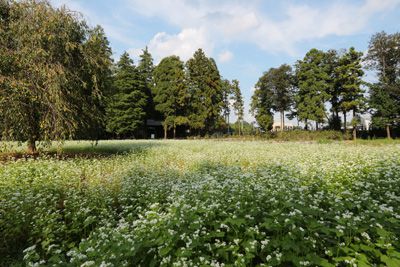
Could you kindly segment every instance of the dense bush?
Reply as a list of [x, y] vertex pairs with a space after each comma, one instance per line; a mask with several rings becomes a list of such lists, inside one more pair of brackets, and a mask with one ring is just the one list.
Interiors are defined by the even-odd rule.
[[[225, 265], [248, 266], [336, 266], [369, 266], [373, 265], [400, 266], [400, 151], [397, 145], [375, 146], [344, 145], [340, 143], [320, 144], [245, 142], [204, 141], [136, 142], [130, 148], [134, 150], [128, 154], [99, 159], [79, 159], [60, 161], [50, 159], [9, 162], [0, 166], [0, 236], [0, 259], [7, 265], [22, 263], [32, 265], [101, 266], [221, 266]], [[120, 143], [129, 147], [129, 143]]]

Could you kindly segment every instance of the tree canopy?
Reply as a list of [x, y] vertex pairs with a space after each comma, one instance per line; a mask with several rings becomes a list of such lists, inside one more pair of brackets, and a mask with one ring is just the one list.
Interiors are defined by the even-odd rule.
[[203, 134], [206, 133], [212, 133], [212, 131], [216, 129], [218, 120], [220, 119], [220, 115], [223, 107], [223, 91], [220, 73], [214, 60], [206, 56], [202, 49], [198, 49], [194, 54], [192, 58], [188, 60], [186, 64], [188, 88], [190, 97], [190, 107], [189, 116], [190, 125], [193, 129], [198, 130]]
[[174, 132], [174, 139], [175, 136], [176, 125], [186, 124], [188, 123], [187, 114], [188, 96], [187, 85], [185, 80], [184, 63], [176, 56], [171, 56], [163, 59], [161, 61], [154, 70], [154, 85], [153, 89], [154, 101], [156, 104], [155, 108], [162, 114], [164, 122], [163, 121], [164, 131], [164, 138], [167, 138], [167, 128], [173, 128]]
[[370, 106], [372, 109], [372, 117], [374, 125], [381, 127], [386, 127], [388, 137], [391, 138], [390, 129], [391, 126], [395, 126], [400, 124], [400, 39], [400, 33], [388, 34], [384, 32], [375, 34], [371, 39], [366, 59], [369, 69], [377, 71], [378, 81], [370, 86]]
[[1, 129], [3, 138], [28, 141], [30, 151], [35, 152], [37, 140], [57, 140], [74, 137], [78, 129], [85, 129], [94, 122], [101, 124], [101, 104], [102, 93], [109, 77], [109, 68], [111, 64], [111, 49], [101, 27], [91, 28], [75, 13], [70, 11], [65, 7], [57, 9], [52, 7], [47, 1], [37, 1], [7, 2], [2, 1], [1, 15], [0, 74], [0, 113], [2, 125]]
[[145, 84], [141, 78], [139, 73], [128, 53], [126, 52], [122, 54], [120, 59], [117, 64], [117, 68], [114, 75], [113, 86], [114, 94], [110, 97], [107, 109], [107, 130], [110, 132], [115, 134], [120, 137], [134, 137], [138, 132], [140, 126], [144, 125], [145, 118], [146, 114], [145, 110], [147, 102], [147, 97], [145, 89]]

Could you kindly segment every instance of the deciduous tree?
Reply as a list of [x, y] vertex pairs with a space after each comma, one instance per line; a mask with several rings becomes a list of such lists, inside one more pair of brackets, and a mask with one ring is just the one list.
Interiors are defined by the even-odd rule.
[[60, 140], [73, 137], [79, 129], [101, 119], [99, 115], [102, 92], [106, 83], [108, 69], [111, 63], [111, 51], [100, 27], [93, 29], [89, 28], [77, 13], [69, 11], [66, 7], [55, 9], [46, 1], [17, 1], [7, 2], [1, 1], [0, 58], [0, 115], [2, 123], [2, 138], [24, 141], [28, 141], [28, 150], [34, 153], [36, 149], [36, 142], [40, 140]]

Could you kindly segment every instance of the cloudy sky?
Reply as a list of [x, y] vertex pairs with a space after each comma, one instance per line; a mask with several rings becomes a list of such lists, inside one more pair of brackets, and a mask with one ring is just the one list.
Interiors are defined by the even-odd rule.
[[[314, 47], [322, 50], [348, 48], [352, 46], [361, 51], [366, 51], [371, 35], [383, 30], [389, 33], [400, 31], [400, 0], [330, 0], [283, 0], [279, 1], [265, 0], [118, 0], [50, 0], [55, 6], [65, 5], [72, 10], [79, 11], [92, 26], [99, 24], [104, 28], [109, 39], [116, 59], [125, 51], [129, 52], [136, 62], [141, 49], [147, 46], [155, 59], [156, 64], [163, 57], [174, 54], [187, 61], [198, 48], [203, 48], [207, 54], [215, 59], [223, 77], [229, 79], [239, 79], [247, 110], [255, 83], [264, 71], [284, 63], [292, 64], [303, 56], [309, 49]], [[247, 111], [246, 120], [253, 120]]]

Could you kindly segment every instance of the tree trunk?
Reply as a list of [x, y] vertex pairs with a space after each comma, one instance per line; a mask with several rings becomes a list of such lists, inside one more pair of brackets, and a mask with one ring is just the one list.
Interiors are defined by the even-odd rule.
[[305, 119], [305, 130], [308, 130], [308, 121], [309, 120]]
[[348, 132], [347, 131], [347, 117], [346, 119], [347, 115], [346, 117], [346, 112], [343, 111], [344, 121], [344, 133]]
[[281, 128], [281, 131], [284, 131], [284, 111], [282, 111], [280, 112], [281, 120], [281, 126], [280, 124]]
[[391, 139], [390, 125], [388, 123], [386, 126], [387, 138], [390, 139]]
[[34, 154], [36, 151], [36, 140], [33, 138], [32, 138], [28, 140], [28, 153], [30, 154]]
[[354, 109], [353, 111], [353, 123], [354, 121], [353, 126], [353, 134], [352, 132], [353, 136], [353, 137], [354, 142], [357, 138], [357, 122], [355, 118], [356, 114]]
[[319, 129], [319, 124], [316, 120], [316, 131], [320, 130]]
[[176, 137], [176, 125], [174, 122], [173, 127], [173, 139], [177, 138]]
[[229, 115], [227, 115], [227, 119], [225, 120], [227, 120], [228, 128], [228, 135], [230, 135], [230, 128], [229, 119]]
[[164, 139], [167, 139], [167, 125], [164, 125]]

